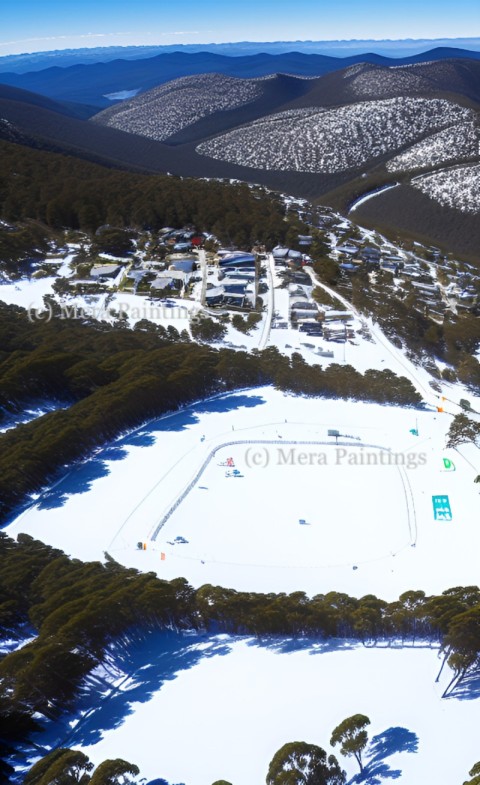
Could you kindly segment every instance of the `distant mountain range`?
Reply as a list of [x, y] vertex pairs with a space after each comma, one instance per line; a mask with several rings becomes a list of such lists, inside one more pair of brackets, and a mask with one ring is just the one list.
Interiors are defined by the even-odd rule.
[[[0, 86], [0, 117], [9, 123], [3, 131], [33, 140], [31, 144], [113, 164], [151, 171], [168, 171], [179, 175], [230, 177], [263, 183], [311, 197], [321, 195], [382, 165], [390, 180], [401, 171], [428, 169], [431, 163], [427, 140], [442, 131], [444, 135], [435, 141], [434, 167], [447, 160], [464, 160], [479, 154], [475, 144], [480, 104], [480, 60], [457, 59], [430, 61], [391, 68], [365, 62], [315, 78], [278, 74], [253, 78], [241, 78], [212, 73], [181, 77], [109, 107], [86, 120], [96, 109], [66, 99], [61, 101], [7, 85]], [[301, 65], [312, 56], [298, 56]], [[202, 56], [177, 55], [182, 60]], [[83, 66], [81, 71], [91, 73], [92, 66]], [[350, 144], [351, 154], [343, 155]]]
[[448, 48], [437, 48], [404, 58], [388, 58], [372, 53], [366, 53], [343, 58], [295, 52], [280, 54], [257, 54], [233, 57], [209, 52], [190, 53], [174, 52], [144, 59], [132, 60], [123, 59], [87, 65], [74, 65], [64, 68], [56, 66], [37, 71], [22, 73], [0, 72], [0, 83], [41, 94], [58, 101], [74, 102], [94, 107], [105, 108], [112, 105], [112, 99], [107, 96], [132, 92], [144, 92], [159, 85], [177, 78], [194, 74], [217, 73], [240, 78], [252, 78], [279, 73], [308, 77], [318, 77], [362, 62], [386, 67], [390, 66], [409, 65], [431, 61], [440, 61], [451, 58], [480, 60], [480, 52]]
[[136, 60], [174, 52], [194, 53], [199, 52], [209, 52], [231, 56], [253, 55], [261, 53], [278, 54], [293, 52], [301, 52], [307, 54], [321, 54], [333, 57], [347, 57], [369, 52], [388, 57], [398, 58], [411, 56], [436, 48], [451, 48], [475, 51], [480, 51], [480, 38], [437, 39], [370, 40], [296, 41], [252, 42], [248, 41], [223, 43], [188, 44], [96, 47], [77, 49], [68, 49], [10, 55], [0, 57], [0, 72], [10, 72], [21, 73], [40, 70], [53, 66], [66, 67], [73, 65], [103, 62], [119, 59]]
[[[208, 54], [175, 54], [136, 62], [119, 61], [96, 66], [77, 66], [17, 76], [23, 82], [48, 79], [55, 98], [9, 85], [0, 85], [0, 138], [39, 149], [60, 152], [108, 165], [146, 172], [165, 172], [186, 177], [228, 178], [263, 184], [271, 188], [328, 204], [345, 212], [359, 196], [379, 190], [383, 192], [355, 214], [374, 223], [377, 210], [384, 226], [414, 227], [416, 232], [439, 242], [449, 242], [454, 235], [457, 249], [477, 248], [480, 238], [477, 203], [480, 184], [480, 58], [444, 58], [442, 49], [393, 65], [383, 66], [384, 57], [371, 62], [355, 62], [340, 71], [333, 59], [301, 54], [231, 58]], [[101, 90], [133, 92], [141, 66], [152, 81], [159, 66], [155, 86], [123, 101], [114, 101], [106, 110], [73, 100], [80, 96], [92, 99], [96, 76], [103, 79]], [[183, 75], [165, 83], [166, 62], [172, 71], [214, 64], [207, 73]], [[314, 64], [331, 69], [323, 76], [293, 75], [293, 69], [308, 71]], [[287, 66], [289, 73], [261, 73], [278, 60]], [[235, 64], [242, 76], [221, 73], [218, 66], [231, 67]], [[78, 74], [80, 84], [73, 96], [69, 86], [76, 84], [72, 74]], [[261, 71], [252, 78], [246, 74]]]
[[[476, 105], [480, 105], [480, 61], [446, 60], [407, 66], [386, 67], [363, 63], [316, 78], [305, 78], [283, 74], [253, 79], [243, 79], [217, 74], [205, 74], [179, 78], [103, 110], [92, 119], [97, 123], [173, 145], [202, 140], [259, 120], [265, 120], [275, 112], [272, 128], [280, 123], [282, 117], [311, 113], [312, 108], [324, 112], [327, 107], [358, 106], [360, 102], [377, 103], [387, 99], [402, 98], [409, 102], [415, 97], [428, 99], [441, 98], [447, 99], [449, 106], [451, 94], [468, 99]], [[370, 117], [375, 110], [373, 104], [369, 111]]]

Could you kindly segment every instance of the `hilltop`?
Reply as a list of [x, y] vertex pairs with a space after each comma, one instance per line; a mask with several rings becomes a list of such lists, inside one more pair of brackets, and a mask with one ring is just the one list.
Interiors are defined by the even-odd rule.
[[[344, 213], [365, 196], [379, 194], [359, 207], [358, 218], [371, 226], [379, 221], [385, 230], [419, 235], [446, 248], [472, 256], [478, 248], [480, 232], [475, 221], [478, 205], [474, 197], [462, 197], [463, 178], [453, 174], [452, 198], [444, 199], [435, 179], [419, 180], [447, 167], [476, 166], [480, 160], [479, 127], [480, 87], [480, 59], [432, 59], [417, 64], [387, 66], [363, 62], [315, 78], [282, 73], [254, 77], [225, 75], [217, 71], [183, 76], [125, 98], [99, 112], [90, 104], [76, 104], [68, 92], [59, 100], [8, 85], [0, 87], [0, 136], [25, 145], [81, 157], [105, 165], [146, 172], [167, 172], [185, 177], [226, 178], [261, 184], [273, 189], [326, 204]], [[271, 65], [276, 58], [264, 56], [234, 59], [238, 71], [248, 58], [250, 71], [268, 58]], [[289, 56], [292, 70], [304, 68], [310, 56], [298, 54]], [[68, 88], [70, 69], [56, 69], [57, 77], [62, 71]], [[475, 189], [477, 168], [466, 180]], [[194, 55], [198, 66], [205, 61], [205, 54]], [[217, 55], [207, 55], [218, 66], [223, 59]], [[185, 54], [167, 57], [185, 63]], [[77, 66], [85, 74], [91, 66]], [[421, 210], [410, 209], [421, 200]], [[43, 80], [47, 71], [35, 75]], [[125, 61], [121, 68], [133, 66]]]

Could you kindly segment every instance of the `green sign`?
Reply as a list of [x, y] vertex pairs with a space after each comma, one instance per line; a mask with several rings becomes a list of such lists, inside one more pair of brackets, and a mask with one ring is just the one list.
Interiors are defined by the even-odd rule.
[[444, 469], [447, 471], [455, 471], [456, 469], [454, 462], [452, 461], [448, 458], [444, 457], [443, 459]]
[[452, 521], [452, 515], [450, 503], [448, 496], [442, 495], [444, 496], [432, 496], [433, 510], [435, 520], [444, 521]]

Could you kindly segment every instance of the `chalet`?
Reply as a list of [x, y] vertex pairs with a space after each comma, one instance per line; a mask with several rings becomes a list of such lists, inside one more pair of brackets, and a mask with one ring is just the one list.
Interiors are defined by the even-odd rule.
[[416, 281], [412, 281], [411, 285], [414, 289], [414, 290], [426, 295], [427, 295], [436, 299], [441, 299], [441, 294], [438, 285], [434, 284], [430, 284], [422, 282]]
[[159, 271], [156, 275], [158, 280], [164, 277], [179, 281], [183, 283], [189, 279], [189, 274], [179, 270], [170, 269], [165, 271]]
[[214, 287], [206, 291], [206, 295], [205, 298], [207, 307], [208, 306], [222, 305], [224, 298], [224, 292], [223, 287]]
[[176, 286], [176, 282], [174, 278], [167, 276], [164, 276], [157, 278], [151, 283], [150, 287], [151, 291], [161, 291], [167, 289], [174, 289]]
[[241, 280], [250, 281], [254, 280], [255, 276], [255, 272], [245, 269], [239, 271], [234, 268], [233, 269], [227, 268], [220, 273], [224, 279], [229, 280]]
[[223, 256], [219, 261], [219, 265], [221, 268], [228, 267], [255, 267], [255, 256], [252, 254], [244, 252], [234, 252]]
[[383, 258], [380, 265], [381, 269], [386, 271], [390, 271], [394, 273], [394, 275], [398, 275], [400, 268], [400, 264], [397, 262], [384, 259]]
[[287, 258], [290, 263], [294, 262], [295, 263], [301, 264], [303, 260], [303, 256], [302, 252], [294, 250], [289, 250], [288, 253]]
[[299, 331], [304, 332], [309, 335], [316, 336], [321, 336], [323, 333], [323, 325], [318, 321], [314, 319], [308, 319], [304, 319], [298, 320], [298, 325]]
[[304, 317], [315, 317], [318, 313], [318, 308], [316, 304], [308, 301], [297, 301], [291, 305], [291, 315], [292, 319], [297, 319]]
[[408, 278], [412, 279], [415, 278], [419, 278], [421, 274], [421, 271], [419, 267], [414, 265], [405, 265], [401, 272], [401, 276], [404, 278]]
[[170, 271], [179, 271], [183, 273], [192, 273], [196, 266], [195, 260], [186, 259], [177, 259], [172, 261], [169, 268]]
[[147, 276], [155, 274], [146, 269], [134, 269], [136, 270], [131, 270], [126, 274], [126, 278], [131, 280], [137, 284]]
[[309, 276], [304, 272], [299, 271], [292, 274], [292, 280], [296, 283], [308, 285], [311, 285], [311, 280]]
[[362, 259], [366, 264], [373, 265], [379, 265], [381, 257], [380, 249], [372, 247], [367, 247], [362, 250], [360, 255]]
[[104, 292], [108, 289], [107, 285], [100, 280], [89, 278], [91, 279], [68, 279], [68, 282], [70, 289], [77, 293], [82, 294], [88, 292]]
[[273, 249], [272, 254], [275, 261], [284, 261], [286, 262], [288, 257], [289, 249], [278, 246]]
[[183, 241], [179, 242], [176, 242], [173, 246], [173, 250], [176, 252], [181, 252], [190, 250], [192, 247], [192, 243], [189, 241]]
[[330, 341], [343, 343], [350, 339], [353, 339], [355, 336], [353, 328], [345, 324], [333, 324], [324, 327], [323, 334], [325, 340]]
[[224, 288], [225, 295], [235, 294], [238, 295], [240, 294], [245, 295], [246, 293], [246, 282], [237, 282], [235, 283], [225, 284], [223, 288]]
[[303, 310], [312, 311], [316, 313], [318, 311], [318, 307], [316, 303], [313, 303], [305, 297], [300, 298], [296, 298], [291, 300], [291, 306], [292, 310], [298, 309]]
[[229, 248], [222, 248], [217, 250], [217, 256], [220, 258], [231, 254], [237, 252], [237, 249], [233, 247]]
[[223, 303], [227, 305], [232, 305], [238, 307], [244, 307], [246, 302], [246, 292], [241, 293], [241, 292], [236, 293], [234, 292], [225, 292], [223, 296]]
[[272, 254], [275, 262], [286, 262], [284, 263], [293, 262], [299, 265], [303, 262], [303, 256], [302, 252], [287, 248], [279, 246], [273, 249]]
[[347, 311], [329, 310], [324, 308], [320, 308], [319, 311], [320, 318], [325, 321], [351, 321], [354, 317], [352, 312]]
[[173, 251], [166, 256], [166, 262], [173, 262], [177, 260], [190, 260], [195, 262], [198, 258], [196, 254], [192, 253], [174, 252]]
[[108, 264], [106, 265], [94, 265], [90, 272], [90, 277], [99, 280], [113, 279], [116, 278], [122, 269], [122, 265]]
[[312, 244], [313, 240], [313, 237], [309, 235], [298, 235], [298, 242], [300, 246], [304, 246], [308, 247]]
[[354, 255], [358, 253], [358, 248], [354, 245], [349, 245], [345, 244], [345, 245], [336, 246], [333, 250], [339, 254]]

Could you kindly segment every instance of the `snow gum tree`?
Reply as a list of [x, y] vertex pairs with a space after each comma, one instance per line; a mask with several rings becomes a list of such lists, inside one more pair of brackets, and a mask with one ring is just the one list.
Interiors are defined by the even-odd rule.
[[480, 760], [472, 768], [469, 773], [470, 779], [462, 784], [464, 785], [480, 785]]
[[90, 785], [129, 785], [134, 782], [140, 772], [137, 766], [122, 759], [116, 759], [112, 760], [106, 760], [97, 767], [90, 780]]
[[50, 785], [54, 783], [61, 785], [87, 785], [90, 781], [90, 771], [94, 768], [92, 764], [84, 753], [66, 748], [60, 748], [51, 752], [41, 759], [29, 770], [24, 779], [25, 785]]
[[343, 785], [346, 781], [346, 774], [340, 767], [338, 762], [334, 755], [327, 756], [326, 751], [317, 746], [303, 742], [292, 742], [284, 745], [274, 756], [270, 764], [266, 779], [267, 785]]
[[370, 720], [366, 715], [360, 714], [356, 714], [346, 719], [333, 730], [330, 743], [333, 747], [340, 743], [340, 750], [341, 754], [347, 757], [354, 756], [360, 768], [360, 771], [363, 772], [362, 754], [367, 746], [368, 740], [368, 734], [365, 728], [370, 724]]
[[471, 442], [476, 443], [480, 436], [480, 423], [470, 419], [467, 415], [462, 413], [455, 416], [450, 426], [448, 436], [447, 447], [455, 447], [463, 443], [467, 443]]

